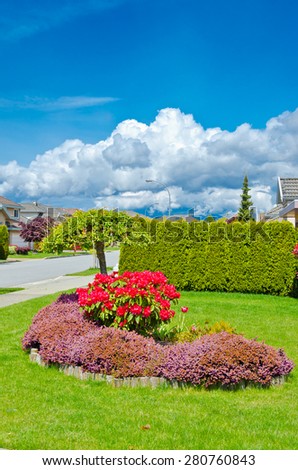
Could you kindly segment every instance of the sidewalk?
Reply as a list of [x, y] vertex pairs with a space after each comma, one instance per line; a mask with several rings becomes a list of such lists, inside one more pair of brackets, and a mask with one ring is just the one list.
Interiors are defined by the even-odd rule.
[[24, 290], [1, 295], [0, 296], [0, 308], [35, 298], [40, 297], [61, 291], [65, 291], [69, 289], [74, 289], [78, 287], [83, 287], [94, 280], [94, 275], [89, 276], [60, 276], [54, 279], [42, 281], [20, 285], [17, 287], [23, 287]]

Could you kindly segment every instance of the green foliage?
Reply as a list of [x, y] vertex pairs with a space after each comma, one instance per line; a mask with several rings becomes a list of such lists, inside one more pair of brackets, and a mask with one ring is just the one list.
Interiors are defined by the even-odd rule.
[[297, 267], [297, 260], [292, 252], [297, 240], [297, 233], [292, 225], [288, 222], [257, 223], [253, 221], [246, 223], [236, 222], [232, 224], [227, 224], [223, 221], [208, 223], [202, 221], [189, 224], [185, 222], [154, 222], [154, 228], [150, 227], [151, 242], [144, 244], [122, 244], [120, 252], [119, 271], [162, 271], [173, 284], [180, 290], [237, 292], [258, 293], [278, 295], [288, 295], [293, 293], [293, 284]]
[[105, 247], [110, 245], [114, 242], [123, 240], [131, 230], [132, 223], [132, 219], [123, 212], [92, 209], [86, 212], [79, 210], [72, 217], [68, 217], [64, 222], [54, 227], [49, 236], [41, 242], [41, 249], [45, 252], [55, 252], [60, 253], [65, 249], [72, 249], [75, 245], [79, 245], [83, 250], [90, 250], [93, 246], [98, 257], [101, 273], [106, 274], [107, 270], [104, 252]]
[[9, 252], [9, 234], [8, 229], [5, 225], [1, 225], [0, 228], [0, 259], [2, 260], [6, 260], [8, 256]]
[[224, 321], [220, 321], [213, 324], [214, 325], [209, 325], [209, 321], [205, 321], [203, 326], [198, 323], [190, 326], [186, 329], [184, 331], [178, 332], [172, 337], [172, 341], [180, 343], [181, 342], [191, 342], [202, 337], [202, 336], [207, 335], [219, 333], [224, 331], [231, 334], [235, 334], [236, 330], [228, 323]]
[[12, 245], [10, 245], [9, 248], [9, 255], [13, 255], [16, 254], [16, 246]]
[[238, 213], [238, 220], [240, 221], [247, 222], [252, 219], [251, 211], [253, 205], [250, 194], [249, 193], [250, 189], [248, 185], [248, 177], [245, 175], [243, 182], [242, 190], [241, 201], [240, 207]]

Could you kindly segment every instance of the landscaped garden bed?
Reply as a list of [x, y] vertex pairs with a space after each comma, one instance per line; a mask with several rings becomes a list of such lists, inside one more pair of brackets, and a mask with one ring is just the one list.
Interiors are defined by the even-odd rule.
[[[142, 272], [144, 273], [126, 273], [120, 277], [96, 275], [94, 282], [85, 289], [79, 289], [77, 294], [63, 295], [55, 302], [41, 310], [35, 317], [31, 326], [23, 338], [23, 347], [28, 350], [33, 349], [31, 357], [40, 362], [47, 364], [58, 364], [67, 374], [71, 371], [81, 378], [104, 378], [118, 385], [125, 384], [134, 386], [138, 383], [156, 386], [161, 383], [200, 386], [207, 388], [215, 387], [234, 388], [250, 385], [265, 386], [281, 382], [295, 366], [282, 350], [228, 331], [230, 328], [224, 324], [218, 331], [210, 329], [195, 329], [199, 334], [193, 336], [187, 341], [175, 343], [182, 333], [177, 326], [170, 328], [175, 312], [171, 307], [171, 302], [176, 302], [180, 295], [161, 273]], [[165, 328], [172, 343], [164, 345], [154, 340]], [[176, 327], [176, 336], [171, 334]], [[184, 333], [190, 333], [188, 328]]]
[[[69, 449], [73, 450], [90, 449], [256, 449], [297, 449], [298, 397], [298, 377], [295, 368], [283, 386], [266, 388], [254, 387], [228, 392], [219, 388], [207, 390], [203, 387], [174, 388], [166, 386], [151, 388], [141, 386], [116, 388], [103, 381], [81, 380], [60, 373], [56, 367], [41, 367], [31, 362], [20, 346], [20, 340], [27, 330], [37, 312], [57, 299], [58, 294], [52, 294], [46, 297], [35, 299], [1, 309], [0, 352], [1, 359], [0, 380], [4, 385], [1, 390], [0, 411], [0, 447], [8, 449]], [[250, 338], [257, 338], [277, 348], [283, 347], [287, 355], [297, 364], [298, 356], [296, 333], [298, 327], [297, 300], [293, 298], [235, 293], [203, 292], [188, 292], [182, 291], [173, 322], [177, 322], [181, 306], [187, 305], [190, 309], [185, 316], [185, 324], [189, 329], [194, 323], [204, 325], [206, 319], [211, 326], [223, 318], [239, 332]], [[145, 431], [140, 428], [148, 423], [152, 427]]]

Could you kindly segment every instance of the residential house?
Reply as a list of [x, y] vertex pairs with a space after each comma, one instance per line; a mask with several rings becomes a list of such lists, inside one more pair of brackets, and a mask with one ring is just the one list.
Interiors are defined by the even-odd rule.
[[8, 229], [9, 233], [9, 244], [14, 245], [23, 246], [27, 244], [24, 241], [20, 236], [20, 232], [21, 228], [19, 227], [20, 217], [20, 211], [23, 207], [21, 205], [6, 198], [0, 195], [0, 225], [6, 225]]
[[22, 203], [22, 207], [20, 211], [21, 221], [26, 222], [37, 217], [50, 217], [58, 221], [62, 221], [65, 217], [73, 215], [78, 209], [74, 208], [65, 208], [49, 206], [36, 201], [32, 202], [26, 202]]
[[270, 211], [265, 214], [265, 220], [280, 220], [278, 221], [286, 220], [291, 222], [295, 226], [293, 227], [298, 227], [298, 178], [288, 178], [278, 177], [277, 186], [277, 203]]

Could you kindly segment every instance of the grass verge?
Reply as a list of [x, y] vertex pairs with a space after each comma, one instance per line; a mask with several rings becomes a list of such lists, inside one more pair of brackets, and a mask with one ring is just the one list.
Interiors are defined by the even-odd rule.
[[[70, 274], [66, 274], [66, 276], [87, 276], [94, 275], [98, 273], [100, 273], [100, 269], [96, 268], [89, 268], [86, 270]], [[108, 266], [107, 269], [108, 272], [112, 270], [113, 268]]]
[[12, 292], [24, 290], [24, 288], [0, 288], [0, 295], [10, 293]]
[[[0, 414], [0, 447], [10, 449], [175, 449], [219, 449], [223, 450], [242, 449], [297, 449], [298, 407], [298, 376], [296, 368], [285, 385], [268, 389], [249, 389], [230, 392], [218, 390], [160, 388], [153, 390], [145, 388], [113, 388], [106, 383], [83, 381], [63, 375], [55, 367], [43, 368], [30, 362], [28, 356], [21, 348], [21, 339], [38, 309], [56, 299], [56, 294], [0, 309], [1, 320], [0, 347]], [[258, 338], [276, 347], [283, 347], [290, 358], [298, 363], [297, 333], [298, 329], [297, 299], [257, 295], [183, 292], [181, 298], [180, 305], [188, 305], [190, 309], [187, 315], [187, 323], [225, 320], [249, 338]], [[141, 429], [145, 424], [150, 424], [150, 430]]]

